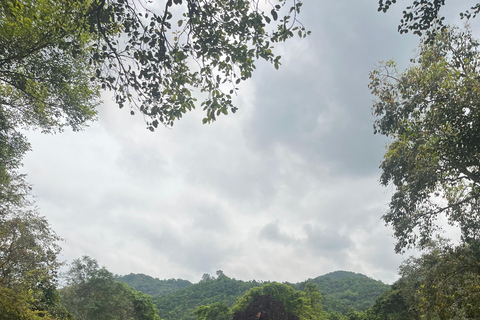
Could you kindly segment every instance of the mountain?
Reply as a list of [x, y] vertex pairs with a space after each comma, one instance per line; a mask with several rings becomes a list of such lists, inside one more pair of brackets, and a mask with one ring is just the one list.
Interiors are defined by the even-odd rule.
[[236, 303], [237, 299], [245, 294], [251, 288], [260, 286], [264, 284], [263, 282], [251, 281], [247, 282], [230, 278], [226, 276], [221, 272], [217, 272], [218, 278], [211, 277], [205, 278], [198, 283], [183, 289], [179, 290], [167, 295], [153, 297], [153, 301], [156, 305], [159, 311], [160, 318], [167, 320], [196, 320], [197, 318], [193, 313], [198, 306], [212, 304], [216, 302], [222, 302], [231, 307]]
[[[198, 319], [193, 313], [198, 306], [212, 304], [216, 302], [223, 302], [229, 306], [233, 306], [239, 298], [252, 288], [261, 286], [268, 282], [248, 281], [243, 281], [228, 277], [221, 271], [217, 271], [217, 278], [205, 274], [199, 283], [193, 284], [186, 280], [177, 279], [161, 280], [142, 274], [131, 274], [124, 276], [116, 276], [116, 280], [123, 282], [144, 293], [151, 295], [158, 309], [161, 318], [167, 320], [194, 320]], [[347, 271], [337, 271], [298, 283], [285, 283], [299, 290], [303, 290], [307, 282], [316, 283], [322, 295], [322, 303], [324, 310], [330, 313], [337, 312], [345, 315], [352, 310], [363, 311], [372, 306], [378, 296], [390, 289], [390, 286], [361, 274]]]
[[[371, 307], [379, 296], [390, 289], [390, 286], [361, 274], [347, 271], [337, 271], [317, 277], [313, 279], [310, 279], [303, 283], [309, 282], [316, 283], [323, 297], [322, 304], [326, 312], [339, 312], [346, 315], [352, 309], [359, 311], [363, 311]], [[298, 289], [303, 290], [302, 284], [297, 284]]]
[[139, 291], [152, 296], [158, 296], [168, 294], [190, 286], [193, 284], [188, 280], [176, 279], [161, 280], [144, 274], [135, 274], [131, 273], [123, 276], [115, 275], [115, 280], [119, 282], [123, 282]]

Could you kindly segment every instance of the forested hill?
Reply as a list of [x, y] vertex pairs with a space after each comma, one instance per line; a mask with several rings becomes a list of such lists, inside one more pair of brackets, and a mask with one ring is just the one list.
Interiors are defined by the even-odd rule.
[[371, 307], [379, 296], [386, 291], [390, 289], [390, 286], [383, 283], [383, 282], [372, 279], [362, 274], [345, 271], [336, 271], [306, 281], [302, 283], [291, 285], [296, 289], [303, 290], [306, 282], [316, 283], [323, 297], [322, 302], [324, 310], [328, 312], [339, 312], [345, 315], [352, 308], [358, 311], [365, 310]]
[[[205, 305], [210, 305], [217, 302], [222, 302], [229, 306], [233, 306], [239, 297], [245, 294], [250, 288], [263, 286], [266, 282], [250, 281], [242, 281], [227, 277], [222, 271], [217, 271], [217, 278], [206, 274], [199, 283], [192, 284], [188, 281], [179, 279], [163, 280], [156, 279], [142, 274], [132, 274], [125, 276], [117, 276], [115, 280], [124, 282], [138, 290], [153, 296], [153, 301], [157, 307], [161, 318], [167, 320], [193, 320], [197, 318], [193, 313], [198, 306]], [[374, 304], [376, 298], [386, 291], [390, 289], [390, 286], [361, 274], [343, 271], [336, 271], [316, 278], [293, 284], [287, 283], [298, 290], [303, 290], [307, 282], [316, 283], [322, 295], [322, 305], [326, 312], [337, 312], [345, 315], [352, 309], [357, 311], [366, 310]]]
[[168, 294], [190, 286], [193, 284], [188, 280], [176, 279], [161, 280], [144, 274], [135, 274], [131, 273], [123, 276], [115, 275], [115, 280], [119, 282], [123, 282], [139, 291], [152, 296]]

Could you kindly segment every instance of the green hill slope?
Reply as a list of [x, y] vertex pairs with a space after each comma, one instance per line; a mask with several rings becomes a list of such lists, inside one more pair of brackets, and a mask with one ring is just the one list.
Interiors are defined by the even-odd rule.
[[123, 282], [139, 291], [152, 296], [168, 294], [190, 286], [193, 284], [188, 280], [176, 279], [161, 280], [144, 274], [134, 274], [132, 273], [127, 275], [121, 276], [116, 275], [115, 280], [119, 282]]
[[[371, 307], [379, 296], [390, 289], [390, 286], [361, 274], [344, 271], [336, 271], [306, 281], [316, 283], [323, 297], [322, 303], [325, 311], [330, 312], [336, 311], [345, 314], [352, 309], [359, 311], [365, 310]], [[303, 289], [301, 283], [298, 289]]]
[[[197, 320], [193, 313], [198, 306], [212, 304], [216, 302], [222, 302], [231, 307], [236, 303], [237, 299], [243, 295], [252, 288], [261, 286], [267, 282], [247, 281], [242, 281], [227, 277], [222, 271], [217, 271], [217, 278], [205, 274], [199, 283], [193, 284], [188, 281], [179, 279], [160, 280], [141, 274], [132, 274], [124, 276], [117, 276], [115, 280], [124, 282], [138, 290], [153, 296], [153, 301], [157, 307], [161, 318], [167, 320]], [[322, 304], [325, 311], [330, 312], [338, 312], [346, 315], [351, 309], [359, 311], [365, 310], [372, 306], [378, 296], [390, 289], [390, 286], [361, 274], [344, 271], [337, 271], [295, 284], [286, 283], [296, 289], [303, 291], [307, 282], [316, 283], [322, 295]]]
[[237, 299], [247, 292], [250, 288], [260, 286], [264, 283], [253, 281], [246, 282], [229, 278], [220, 272], [217, 272], [218, 276], [216, 279], [212, 277], [203, 280], [186, 288], [179, 290], [167, 295], [157, 296], [153, 296], [153, 301], [157, 307], [161, 318], [167, 320], [196, 320], [197, 318], [193, 313], [198, 306], [212, 304], [216, 302], [223, 302], [230, 307], [234, 305]]

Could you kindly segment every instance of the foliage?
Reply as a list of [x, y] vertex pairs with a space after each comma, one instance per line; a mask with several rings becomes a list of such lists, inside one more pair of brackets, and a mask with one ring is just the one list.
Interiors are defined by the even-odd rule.
[[[116, 101], [121, 108], [126, 104], [146, 116], [149, 129], [153, 130], [160, 124], [171, 125], [185, 113], [196, 107], [192, 91], [198, 89], [208, 95], [201, 104], [206, 114], [203, 123], [215, 120], [219, 115], [238, 110], [232, 103], [232, 94], [236, 93], [238, 83], [251, 77], [255, 67], [255, 61], [260, 58], [272, 63], [278, 69], [280, 57], [272, 53], [272, 43], [286, 40], [297, 34], [304, 38], [308, 32], [296, 19], [302, 5], [301, 1], [293, 0], [291, 7], [285, 7], [289, 1], [276, 1], [263, 4], [257, 0], [210, 0], [206, 1], [190, 0], [169, 0], [164, 2], [164, 7], [158, 11], [139, 0], [103, 0], [95, 3], [91, 18], [91, 25], [99, 36], [99, 40], [92, 47], [97, 76], [105, 87], [114, 91]], [[276, 28], [268, 28], [271, 23], [277, 23]], [[285, 15], [281, 19], [281, 14], [286, 9]], [[109, 32], [115, 29], [119, 32]]]
[[95, 117], [98, 93], [98, 84], [90, 80], [92, 75], [88, 60], [88, 52], [84, 48], [89, 40], [85, 33], [70, 21], [78, 21], [88, 6], [89, 1], [17, 0], [1, 1], [0, 10], [0, 93], [0, 209], [2, 214], [22, 205], [30, 190], [23, 176], [18, 171], [24, 154], [31, 148], [22, 130], [27, 129], [39, 129], [45, 132], [57, 132], [68, 126], [79, 131], [87, 121]]
[[64, 319], [68, 314], [58, 306], [59, 297], [56, 289], [57, 285], [57, 273], [59, 265], [57, 258], [60, 249], [57, 243], [59, 239], [52, 230], [44, 218], [39, 216], [34, 209], [16, 209], [0, 216], [0, 313], [7, 319], [36, 319], [40, 317], [48, 318], [52, 316]]
[[408, 290], [413, 288], [405, 283], [405, 279], [401, 279], [394, 284], [393, 284], [391, 289], [380, 296], [376, 301], [374, 305], [363, 314], [354, 314], [350, 315], [349, 319], [352, 320], [356, 317], [360, 319], [369, 320], [411, 320], [420, 319], [418, 308], [414, 302], [414, 298], [412, 296], [412, 291]]
[[[435, 37], [439, 30], [443, 30], [447, 27], [444, 24], [445, 17], [439, 14], [441, 9], [445, 4], [447, 0], [416, 0], [403, 11], [403, 16], [398, 27], [398, 31], [402, 34], [411, 31], [420, 36], [427, 34], [427, 39], [431, 40]], [[478, 3], [464, 12], [460, 12], [460, 17], [468, 19], [473, 18], [480, 12], [480, 3]], [[379, 0], [379, 4], [378, 11], [387, 12], [392, 4], [396, 4], [396, 0]]]
[[86, 256], [80, 259], [74, 260], [66, 276], [68, 286], [61, 290], [62, 304], [79, 320], [107, 320], [111, 319], [138, 320], [159, 320], [156, 309], [152, 301], [150, 296], [137, 291], [123, 283], [114, 281], [113, 274], [104, 268], [99, 268], [98, 263], [94, 260]]
[[478, 242], [471, 244], [464, 244], [453, 248], [444, 241], [431, 243], [427, 252], [418, 258], [411, 258], [403, 263], [400, 269], [400, 273], [411, 298], [412, 304], [416, 303], [416, 308], [422, 317], [430, 319], [479, 319], [480, 313], [480, 247]]
[[161, 280], [147, 275], [141, 274], [134, 274], [132, 273], [127, 275], [121, 276], [116, 275], [114, 281], [123, 282], [139, 291], [152, 296], [159, 295], [165, 295], [192, 285], [192, 284], [189, 280], [175, 279]]
[[199, 306], [194, 313], [198, 316], [198, 320], [232, 320], [232, 314], [231, 310], [225, 303], [221, 302], [217, 302], [207, 306]]
[[159, 314], [162, 319], [169, 320], [188, 319], [193, 320], [197, 319], [194, 313], [196, 309], [201, 306], [208, 306], [218, 302], [226, 305], [230, 307], [234, 305], [237, 299], [250, 289], [262, 285], [262, 283], [254, 281], [246, 282], [230, 278], [221, 272], [217, 272], [218, 278], [205, 274], [200, 282], [166, 295], [158, 295], [153, 297], [153, 300], [159, 310]]
[[298, 316], [301, 320], [306, 319], [325, 319], [326, 315], [321, 305], [321, 295], [316, 285], [310, 283], [306, 283], [304, 292], [296, 290], [289, 285], [272, 282], [259, 287], [253, 288], [240, 298], [232, 310], [235, 314], [235, 312], [244, 310], [257, 296], [269, 295], [275, 300], [282, 303], [286, 311]]
[[376, 117], [375, 132], [388, 136], [391, 140], [381, 166], [383, 172], [380, 180], [383, 185], [393, 184], [396, 190], [390, 202], [389, 210], [383, 217], [387, 225], [392, 226], [397, 239], [396, 252], [415, 246], [422, 248], [429, 243], [438, 227], [438, 219], [445, 216], [450, 224], [460, 228], [463, 242], [468, 243], [476, 240], [480, 231], [479, 213], [480, 181], [480, 112], [478, 105], [480, 101], [480, 83], [478, 78], [480, 63], [479, 44], [469, 32], [451, 28], [438, 35], [433, 43], [422, 44], [417, 61], [403, 73], [398, 73], [393, 62], [383, 64], [371, 73], [370, 89], [377, 99], [374, 103], [373, 112]]
[[16, 208], [21, 207], [26, 200], [30, 191], [29, 185], [27, 184], [23, 175], [19, 174], [18, 169], [21, 164], [22, 157], [29, 149], [29, 145], [22, 134], [16, 131], [0, 111], [0, 153], [1, 157], [0, 164], [0, 216], [4, 216]]
[[279, 67], [281, 58], [273, 53], [271, 44], [291, 38], [296, 34], [304, 38], [308, 33], [296, 19], [303, 2], [294, 0], [289, 7], [286, 0], [263, 4], [259, 0], [222, 1], [170, 0], [164, 2], [164, 6], [138, 0], [91, 0], [87, 1], [19, 0], [5, 0], [0, 5], [0, 47], [6, 48], [0, 56], [0, 105], [11, 113], [8, 117], [17, 120], [17, 125], [39, 126], [44, 130], [61, 127], [65, 124], [77, 129], [94, 116], [99, 87], [112, 90], [119, 106], [130, 105], [132, 114], [136, 109], [147, 118], [148, 127], [152, 130], [160, 124], [171, 125], [185, 113], [196, 106], [192, 92], [197, 89], [208, 94], [201, 105], [206, 113], [204, 122], [214, 121], [221, 113], [235, 112], [237, 108], [232, 104], [232, 94], [236, 93], [239, 83], [251, 77], [257, 59], [263, 59]]
[[[234, 306], [237, 300], [249, 290], [255, 287], [260, 287], [266, 283], [254, 281], [245, 282], [229, 278], [219, 270], [216, 277], [204, 273], [200, 282], [166, 295], [156, 295], [153, 299], [159, 310], [160, 316], [165, 319], [197, 319], [194, 314], [197, 307], [211, 305], [217, 302], [221, 302], [230, 307]], [[321, 306], [331, 314], [335, 312], [346, 315], [353, 310], [365, 310], [374, 304], [376, 298], [390, 288], [389, 286], [360, 274], [342, 271], [338, 271], [303, 282], [294, 284], [286, 284], [297, 290], [306, 291], [309, 286], [316, 284], [321, 291]], [[157, 282], [160, 291], [164, 284]], [[318, 301], [318, 299], [311, 299], [311, 301]], [[313, 293], [319, 293], [315, 289]], [[348, 299], [354, 297], [356, 299]]]
[[361, 311], [370, 308], [374, 303], [378, 296], [379, 296], [391, 287], [379, 281], [374, 280], [364, 275], [345, 271], [335, 271], [293, 286], [297, 289], [303, 290], [306, 283], [310, 282], [316, 284], [322, 294], [322, 305], [325, 310], [330, 313], [337, 312], [346, 315], [353, 310]]
[[370, 309], [363, 313], [350, 314], [349, 319], [368, 320], [381, 320], [385, 319], [404, 320], [426, 319], [439, 320], [455, 319], [462, 320], [480, 318], [480, 247], [478, 243], [472, 244], [465, 244], [454, 247], [444, 239], [438, 239], [429, 244], [425, 253], [418, 257], [412, 257], [404, 261], [399, 269], [401, 278], [393, 285], [391, 290], [381, 295]]
[[0, 45], [3, 49], [0, 58], [0, 103], [2, 116], [15, 127], [39, 128], [45, 132], [60, 130], [67, 125], [78, 131], [86, 121], [94, 117], [96, 104], [95, 99], [99, 92], [90, 81], [91, 76], [87, 53], [85, 47], [89, 40], [88, 36], [71, 21], [81, 21], [90, 1], [12, 0], [2, 2], [0, 9]]

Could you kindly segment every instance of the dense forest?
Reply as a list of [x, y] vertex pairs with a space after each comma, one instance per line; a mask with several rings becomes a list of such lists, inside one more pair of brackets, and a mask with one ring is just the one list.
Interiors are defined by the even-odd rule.
[[[166, 319], [174, 319], [175, 317], [183, 319], [195, 319], [193, 312], [199, 305], [207, 305], [217, 302], [222, 302], [229, 306], [233, 306], [238, 298], [252, 288], [262, 286], [265, 282], [251, 281], [246, 282], [229, 278], [219, 270], [216, 277], [205, 274], [201, 281], [195, 285], [181, 279], [160, 280], [141, 274], [132, 274], [116, 278], [117, 281], [122, 281], [138, 290], [151, 295], [162, 317]], [[336, 312], [346, 315], [352, 310], [363, 311], [371, 307], [378, 296], [389, 290], [390, 286], [374, 280], [363, 275], [344, 271], [336, 271], [316, 278], [293, 284], [287, 283], [291, 287], [297, 290], [303, 291], [307, 282], [316, 284], [322, 296], [322, 306], [326, 312]]]
[[[201, 319], [210, 306], [218, 307], [223, 306], [223, 310], [229, 315], [235, 310], [241, 310], [245, 308], [247, 303], [243, 301], [259, 294], [259, 290], [275, 295], [278, 290], [286, 290], [284, 294], [303, 294], [313, 291], [317, 292], [316, 299], [320, 319], [346, 319], [347, 315], [357, 312], [363, 312], [373, 306], [377, 298], [390, 290], [390, 286], [361, 274], [344, 271], [338, 271], [297, 283], [289, 283], [281, 284], [274, 282], [254, 281], [242, 281], [229, 277], [219, 270], [215, 276], [204, 274], [199, 282], [193, 284], [189, 281], [178, 279], [160, 280], [144, 274], [131, 274], [123, 276], [115, 275], [115, 281], [124, 283], [138, 291], [150, 296], [158, 311], [160, 318], [166, 320], [192, 320]], [[293, 312], [301, 314], [302, 307], [297, 306], [298, 310]], [[288, 303], [288, 299], [282, 296], [283, 303]]]
[[139, 291], [152, 296], [165, 295], [184, 288], [188, 287], [193, 284], [188, 280], [176, 279], [161, 280], [147, 275], [141, 274], [131, 274], [126, 275], [122, 276], [116, 275], [115, 280], [119, 282], [123, 282]]

